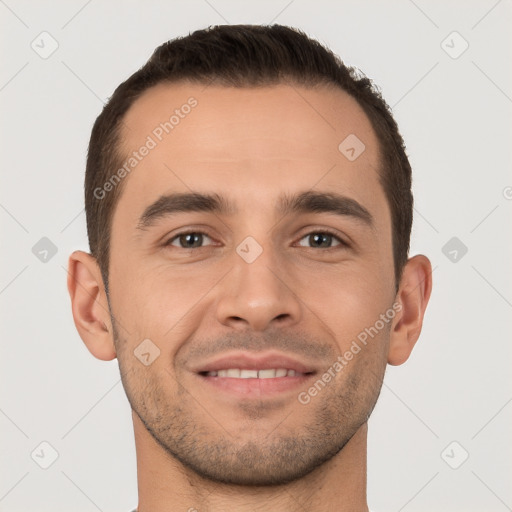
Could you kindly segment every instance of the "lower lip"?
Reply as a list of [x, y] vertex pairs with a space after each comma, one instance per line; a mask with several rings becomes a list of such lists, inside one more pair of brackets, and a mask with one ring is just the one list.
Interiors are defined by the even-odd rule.
[[241, 378], [219, 377], [214, 377], [196, 374], [206, 385], [211, 386], [217, 390], [247, 398], [255, 397], [260, 398], [264, 396], [271, 396], [304, 387], [305, 383], [315, 375], [310, 374], [288, 377], [279, 377], [263, 379], [255, 378]]

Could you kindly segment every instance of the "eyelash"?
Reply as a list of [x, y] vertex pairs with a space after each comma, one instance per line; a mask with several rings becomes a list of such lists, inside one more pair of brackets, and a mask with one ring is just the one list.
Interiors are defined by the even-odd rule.
[[[298, 240], [302, 240], [307, 237], [313, 234], [320, 234], [332, 236], [334, 238], [339, 242], [339, 245], [331, 247], [325, 248], [316, 248], [325, 251], [332, 250], [338, 248], [346, 248], [350, 245], [342, 239], [334, 232], [328, 229], [323, 229], [321, 230], [314, 230], [307, 233]], [[185, 236], [191, 234], [199, 234], [206, 235], [208, 238], [213, 239], [208, 234], [202, 231], [196, 230], [189, 230], [178, 233], [168, 240], [164, 245], [166, 247], [173, 247], [177, 249], [190, 250], [195, 250], [204, 248], [204, 246], [200, 247], [184, 248], [186, 247], [176, 247], [171, 245], [172, 242], [182, 236]], [[315, 247], [306, 247], [308, 248], [315, 249]]]

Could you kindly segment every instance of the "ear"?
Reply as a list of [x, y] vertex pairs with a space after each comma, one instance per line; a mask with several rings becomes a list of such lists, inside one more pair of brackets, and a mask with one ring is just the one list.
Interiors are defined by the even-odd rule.
[[91, 353], [100, 360], [113, 360], [116, 356], [109, 306], [100, 270], [96, 260], [92, 255], [82, 251], [74, 251], [69, 258], [67, 285], [71, 300], [74, 322], [80, 336]]
[[432, 286], [432, 269], [429, 259], [423, 255], [418, 255], [409, 259], [404, 267], [396, 300], [402, 306], [393, 321], [390, 336], [390, 342], [388, 354], [388, 363], [392, 365], [399, 365], [404, 363], [409, 357], [421, 331], [425, 311], [430, 297]]

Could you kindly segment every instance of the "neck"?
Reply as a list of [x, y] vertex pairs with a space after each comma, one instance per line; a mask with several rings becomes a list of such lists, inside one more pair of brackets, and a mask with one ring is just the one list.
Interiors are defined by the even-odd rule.
[[172, 510], [182, 510], [192, 512], [218, 512], [229, 509], [239, 512], [257, 511], [294, 512], [298, 510], [308, 510], [308, 512], [332, 511], [341, 512], [367, 512], [366, 495], [366, 471], [367, 425], [363, 425], [339, 453], [304, 477], [299, 480], [277, 486], [244, 486], [221, 484], [203, 478], [170, 456], [153, 438], [145, 428], [136, 414], [132, 412], [137, 456], [137, 470], [139, 499], [138, 512], [166, 512], [172, 504]]

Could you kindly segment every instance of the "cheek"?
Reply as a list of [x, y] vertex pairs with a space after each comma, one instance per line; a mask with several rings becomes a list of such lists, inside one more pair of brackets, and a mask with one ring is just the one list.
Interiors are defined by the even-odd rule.
[[[172, 350], [169, 342], [173, 339], [187, 339], [203, 323], [208, 312], [210, 321], [214, 316], [215, 300], [234, 290], [223, 277], [231, 268], [232, 261], [227, 259], [213, 264], [184, 263], [172, 265], [168, 262], [145, 265], [132, 254], [112, 261], [111, 280], [112, 286], [111, 291], [115, 312], [130, 334], [133, 344], [138, 339], [166, 340], [164, 346]], [[348, 343], [365, 328], [371, 326], [389, 306], [393, 281], [388, 264], [380, 256], [376, 247], [375, 254], [367, 254], [367, 258], [335, 264], [322, 262], [280, 261], [280, 276], [301, 302], [306, 317], [313, 313], [326, 324], [322, 329], [331, 329], [341, 345]]]
[[[190, 336], [191, 330], [199, 325], [201, 313], [208, 301], [207, 292], [214, 289], [215, 285], [227, 270], [216, 267], [208, 269], [171, 267], [167, 264], [144, 268], [140, 263], [132, 262], [132, 264], [125, 263], [123, 269], [120, 265], [113, 275], [112, 299], [116, 307], [116, 316], [123, 319], [127, 330], [131, 333], [130, 338], [148, 337], [157, 340], [166, 340], [165, 346], [169, 346], [168, 342], [174, 338], [180, 339]], [[137, 269], [134, 273], [133, 268]]]
[[334, 335], [340, 351], [347, 350], [353, 341], [360, 337], [364, 339], [365, 329], [371, 329], [378, 322], [379, 337], [386, 337], [389, 329], [389, 321], [382, 324], [381, 317], [391, 306], [394, 294], [390, 283], [383, 282], [382, 275], [374, 268], [362, 271], [354, 272], [347, 271], [318, 273], [314, 277], [303, 278], [297, 290], [297, 295]]

